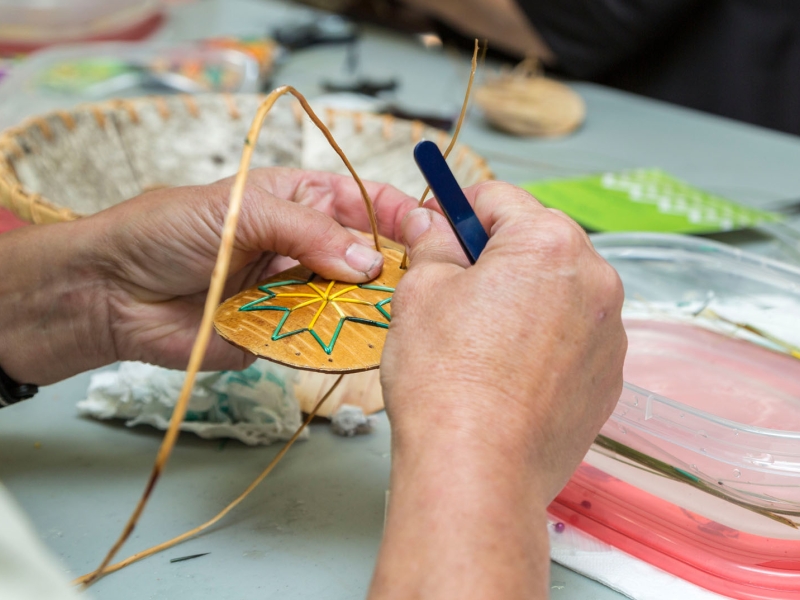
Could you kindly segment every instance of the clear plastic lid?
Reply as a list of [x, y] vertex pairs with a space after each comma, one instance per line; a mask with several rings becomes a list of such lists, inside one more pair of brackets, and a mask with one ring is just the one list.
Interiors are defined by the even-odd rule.
[[669, 572], [729, 597], [745, 599], [800, 599], [800, 327], [800, 269], [704, 239], [655, 234], [603, 234], [592, 237], [596, 248], [619, 272], [627, 295], [623, 315], [629, 341], [624, 388], [615, 410], [583, 464], [549, 510], [556, 517]]
[[630, 344], [625, 366], [625, 387], [614, 414], [602, 431], [609, 453], [628, 452], [628, 461], [640, 462], [649, 458], [675, 468], [708, 492], [769, 511], [778, 511], [800, 522], [800, 354], [800, 269], [710, 241], [682, 236], [640, 234], [594, 236], [595, 248], [617, 269], [625, 287], [626, 301], [623, 313]]

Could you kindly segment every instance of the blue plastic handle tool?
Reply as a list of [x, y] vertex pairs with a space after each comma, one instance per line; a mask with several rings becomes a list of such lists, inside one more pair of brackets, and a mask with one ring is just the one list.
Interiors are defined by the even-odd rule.
[[471, 264], [476, 262], [488, 241], [488, 236], [452, 173], [439, 149], [436, 144], [430, 141], [420, 141], [414, 149], [414, 157], [417, 164], [445, 214]]

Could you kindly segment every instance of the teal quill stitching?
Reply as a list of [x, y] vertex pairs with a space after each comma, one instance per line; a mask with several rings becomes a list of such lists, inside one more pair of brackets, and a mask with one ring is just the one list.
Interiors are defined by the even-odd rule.
[[[324, 293], [312, 283], [317, 274], [313, 274], [306, 280], [285, 280], [259, 286], [258, 289], [267, 295], [243, 305], [238, 310], [243, 312], [267, 310], [284, 312], [271, 337], [273, 341], [307, 332], [311, 334], [325, 353], [331, 355], [345, 322], [351, 322], [388, 329], [391, 315], [384, 307], [393, 300], [390, 296], [376, 303], [340, 297], [344, 294], [357, 288], [393, 294], [396, 289], [384, 286], [366, 284], [354, 285], [331, 295], [331, 291], [336, 281], [331, 281]], [[315, 330], [314, 326], [320, 314], [330, 302], [341, 315], [330, 341], [327, 345]], [[316, 303], [323, 302], [308, 327], [282, 333], [283, 326], [293, 311]], [[373, 306], [388, 322], [378, 321], [361, 317], [346, 316], [336, 304], [338, 302], [349, 302]], [[293, 307], [272, 306], [263, 304], [281, 296], [286, 297], [309, 297], [312, 299]], [[307, 285], [317, 294], [277, 294], [272, 289], [290, 285]]]

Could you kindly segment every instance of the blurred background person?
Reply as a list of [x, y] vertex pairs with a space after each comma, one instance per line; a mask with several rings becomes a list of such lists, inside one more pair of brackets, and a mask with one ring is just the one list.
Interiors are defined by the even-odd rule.
[[[423, 14], [465, 36], [487, 38], [492, 47], [516, 58], [535, 55], [551, 70], [566, 76], [593, 81], [688, 107], [795, 134], [800, 132], [800, 2], [771, 0], [438, 0], [397, 0], [392, 5]], [[319, 6], [327, 0], [310, 0]]]

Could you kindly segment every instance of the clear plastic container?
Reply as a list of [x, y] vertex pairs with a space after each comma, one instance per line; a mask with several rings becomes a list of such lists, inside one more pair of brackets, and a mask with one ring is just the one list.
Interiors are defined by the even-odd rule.
[[94, 40], [135, 40], [142, 39], [158, 28], [163, 18], [160, 0], [0, 0], [0, 53], [27, 52], [49, 45]]
[[601, 433], [608, 439], [671, 465], [712, 487], [713, 491], [763, 509], [794, 513], [800, 523], [800, 360], [789, 353], [800, 345], [800, 269], [714, 242], [681, 236], [633, 234], [595, 236], [595, 248], [616, 268], [625, 286], [626, 302], [623, 314], [630, 343], [625, 366], [625, 387], [614, 414]]
[[632, 554], [709, 589], [737, 598], [800, 599], [800, 359], [800, 269], [704, 239], [655, 234], [606, 234], [592, 237], [596, 248], [619, 272], [627, 294], [623, 315], [629, 342], [624, 388], [616, 408], [575, 477], [551, 507], [553, 514]]

